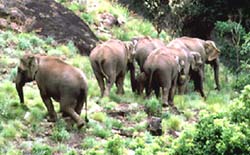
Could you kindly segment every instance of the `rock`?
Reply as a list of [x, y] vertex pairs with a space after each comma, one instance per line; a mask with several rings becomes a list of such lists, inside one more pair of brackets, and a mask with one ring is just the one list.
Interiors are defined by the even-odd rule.
[[118, 18], [117, 18], [113, 15], [110, 13], [105, 12], [105, 13], [100, 14], [100, 17], [99, 18], [101, 26], [103, 26], [107, 28], [111, 28], [113, 26], [120, 26], [122, 24], [120, 20], [118, 22]]
[[[96, 46], [98, 39], [85, 22], [71, 11], [59, 3], [58, 3], [53, 0], [14, 0], [2, 0], [0, 4], [0, 12], [1, 18], [6, 19], [12, 29], [16, 31], [28, 32], [32, 31], [42, 36], [48, 37], [49, 36], [53, 37], [57, 42], [62, 43], [66, 43], [70, 40], [72, 40], [82, 55], [89, 55], [91, 50]], [[5, 25], [4, 21], [0, 21], [0, 28]]]
[[161, 125], [162, 119], [158, 117], [152, 117], [148, 119], [148, 124], [147, 129], [152, 135], [157, 136], [161, 136], [162, 134], [162, 127]]

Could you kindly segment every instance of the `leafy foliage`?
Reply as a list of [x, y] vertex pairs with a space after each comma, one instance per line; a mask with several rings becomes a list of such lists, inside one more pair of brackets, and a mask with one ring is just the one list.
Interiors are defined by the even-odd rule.
[[249, 112], [250, 98], [249, 94], [250, 90], [250, 86], [248, 84], [242, 92], [242, 94], [235, 102], [232, 106], [230, 111], [226, 113], [221, 113], [204, 116], [198, 123], [195, 130], [191, 132], [189, 131], [184, 132], [177, 142], [178, 144], [173, 153], [174, 154], [219, 154], [248, 154], [250, 146], [250, 137], [249, 139], [250, 134], [249, 125]]
[[239, 23], [230, 21], [225, 22], [217, 21], [215, 25], [215, 34], [216, 40], [222, 52], [221, 55], [222, 62], [229, 67], [234, 71], [236, 71], [237, 77], [236, 81], [232, 84], [235, 89], [239, 91], [244, 88], [245, 85], [249, 84], [248, 68], [249, 68], [249, 59], [250, 54], [249, 50], [250, 46], [249, 41], [250, 36], [246, 31], [244, 27]]

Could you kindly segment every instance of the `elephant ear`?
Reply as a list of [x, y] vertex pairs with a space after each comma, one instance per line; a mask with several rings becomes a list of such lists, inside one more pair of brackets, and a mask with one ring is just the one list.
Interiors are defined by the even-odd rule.
[[209, 40], [208, 40], [206, 41], [205, 42], [204, 46], [205, 48], [208, 59], [207, 57], [208, 62], [209, 61], [211, 61], [217, 58], [218, 58], [219, 54], [220, 54], [220, 50], [218, 49], [213, 41]]
[[202, 61], [200, 53], [196, 52], [190, 52], [192, 56], [193, 60], [191, 64], [191, 68], [194, 70], [197, 70], [199, 67], [200, 66], [202, 65]]
[[131, 63], [132, 62], [135, 55], [134, 42], [128, 41], [123, 43], [125, 44], [125, 47], [128, 55], [128, 59]]
[[27, 57], [27, 62], [29, 70], [30, 75], [32, 79], [35, 79], [35, 76], [38, 70], [39, 58], [38, 56], [30, 55]]
[[175, 55], [175, 59], [178, 66], [177, 67], [178, 72], [180, 72], [184, 69], [185, 65], [185, 62], [182, 60], [178, 58], [180, 57], [176, 56]]

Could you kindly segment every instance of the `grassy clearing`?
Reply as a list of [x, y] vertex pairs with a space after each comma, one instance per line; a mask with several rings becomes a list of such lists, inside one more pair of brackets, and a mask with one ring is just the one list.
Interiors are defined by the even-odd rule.
[[[159, 100], [154, 97], [145, 100], [144, 96], [139, 96], [132, 93], [130, 85], [129, 75], [127, 75], [124, 83], [125, 95], [117, 95], [115, 85], [111, 90], [110, 96], [100, 99], [100, 90], [94, 75], [88, 57], [79, 56], [72, 42], [62, 45], [55, 42], [52, 37], [44, 38], [40, 38], [32, 33], [28, 34], [24, 33], [19, 34], [9, 31], [0, 34], [0, 66], [7, 70], [6, 74], [0, 77], [0, 154], [22, 154], [26, 151], [31, 154], [121, 154], [167, 154], [179, 144], [176, 144], [178, 134], [182, 137], [182, 132], [187, 129], [192, 131], [200, 117], [220, 112], [227, 111], [232, 100], [237, 95], [232, 91], [230, 83], [235, 79], [225, 67], [221, 64], [220, 78], [222, 89], [220, 92], [214, 91], [214, 86], [213, 73], [210, 66], [206, 66], [205, 92], [208, 100], [204, 101], [197, 92], [192, 92], [192, 84], [190, 84], [190, 89], [188, 94], [184, 95], [176, 95], [174, 99], [175, 105], [183, 114], [177, 115], [167, 111], [162, 112], [162, 108]], [[59, 121], [56, 123], [48, 123], [46, 120], [47, 111], [42, 101], [36, 83], [29, 83], [25, 85], [24, 90], [25, 105], [28, 107], [28, 111], [19, 101], [15, 87], [12, 81], [16, 74], [16, 66], [19, 62], [18, 58], [26, 52], [39, 53], [47, 53], [51, 55], [59, 56], [66, 59], [65, 61], [82, 70], [86, 74], [88, 85], [88, 113], [90, 121], [87, 126], [80, 130], [73, 126], [59, 115]], [[128, 10], [115, 3], [112, 5], [106, 1], [87, 1], [87, 7], [80, 6], [75, 2], [71, 3], [64, 0], [58, 0], [67, 6], [70, 5], [70, 9], [78, 14], [91, 25], [91, 27], [96, 33], [93, 22], [98, 24], [98, 14], [108, 12], [125, 20], [125, 24], [120, 27], [112, 27], [109, 32], [113, 35], [105, 37], [101, 40], [107, 39], [111, 36], [124, 40], [129, 40], [135, 36], [148, 35], [156, 38], [157, 33], [150, 22], [144, 20], [132, 18]], [[163, 132], [163, 136], [153, 137], [147, 130], [147, 125], [146, 121], [149, 115], [158, 116], [163, 118], [162, 124]], [[120, 115], [113, 116], [106, 112], [114, 110], [123, 105], [136, 110]], [[166, 41], [171, 37], [164, 33], [159, 36]], [[59, 110], [59, 104], [54, 102], [57, 113]], [[122, 135], [121, 132], [131, 135], [129, 136]], [[84, 119], [84, 113], [80, 116]], [[146, 111], [145, 109], [139, 107], [146, 107]]]
[[[38, 48], [43, 50], [48, 49], [48, 54], [62, 57], [66, 57], [67, 62], [83, 70], [86, 75], [89, 84], [88, 101], [88, 112], [90, 120], [88, 127], [78, 131], [75, 126], [71, 126], [70, 123], [60, 119], [57, 123], [47, 124], [46, 119], [47, 111], [42, 101], [37, 87], [35, 83], [29, 83], [25, 85], [24, 90], [25, 105], [30, 109], [25, 110], [19, 101], [14, 85], [11, 80], [16, 75], [16, 68], [11, 68], [6, 79], [1, 79], [0, 90], [0, 118], [1, 122], [0, 127], [0, 139], [1, 153], [6, 154], [12, 154], [12, 152], [22, 152], [21, 149], [30, 150], [31, 153], [38, 154], [42, 152], [47, 154], [58, 152], [62, 154], [73, 154], [77, 153], [92, 154], [108, 154], [112, 152], [126, 154], [164, 154], [173, 148], [175, 134], [179, 135], [185, 129], [194, 127], [200, 116], [208, 115], [212, 113], [216, 113], [227, 110], [233, 94], [228, 83], [234, 79], [229, 75], [227, 80], [222, 76], [228, 73], [222, 65], [221, 76], [222, 89], [219, 93], [213, 89], [214, 85], [213, 75], [210, 68], [206, 66], [206, 73], [205, 90], [208, 95], [206, 102], [195, 92], [191, 92], [192, 84], [190, 84], [190, 93], [183, 95], [176, 95], [174, 99], [175, 104], [179, 110], [184, 113], [180, 115], [173, 114], [170, 112], [161, 112], [161, 106], [160, 101], [153, 96], [149, 99], [144, 99], [144, 96], [139, 96], [132, 93], [130, 85], [129, 75], [127, 75], [124, 83], [125, 95], [117, 95], [115, 85], [111, 90], [110, 96], [100, 99], [100, 91], [92, 70], [88, 57], [84, 57], [76, 54], [72, 54], [71, 51], [76, 52], [71, 43], [64, 45], [47, 44], [46, 40], [50, 43], [54, 41], [52, 39], [41, 39], [42, 43], [38, 46], [34, 48], [35, 41], [30, 41], [33, 46], [28, 48], [33, 49]], [[147, 125], [146, 120], [149, 115], [158, 116], [163, 118], [162, 125], [164, 134], [156, 138], [146, 131]], [[145, 106], [147, 110], [141, 109], [127, 114], [123, 117], [113, 117], [105, 112], [111, 111], [122, 104], [126, 104], [134, 108], [138, 108], [138, 106]], [[4, 60], [3, 66], [9, 66], [13, 61], [17, 63], [20, 56], [18, 44], [10, 49], [14, 51], [11, 56], [3, 50]], [[12, 32], [6, 32], [9, 39], [19, 41], [16, 39], [27, 35], [19, 35]], [[113, 131], [115, 130], [131, 134], [134, 138], [124, 137]], [[41, 134], [40, 141], [34, 142], [29, 142], [30, 137], [37, 139]], [[79, 149], [75, 150], [68, 143], [79, 145]], [[71, 142], [76, 134], [80, 141], [75, 142]], [[56, 111], [59, 112], [59, 104], [55, 102]], [[36, 38], [35, 34], [30, 34], [30, 38]], [[18, 144], [22, 142], [21, 148], [12, 142]], [[9, 58], [14, 56], [10, 62]], [[43, 141], [48, 140], [50, 144]], [[98, 145], [94, 144], [98, 140]], [[83, 134], [84, 137], [78, 136]], [[29, 36], [25, 39], [29, 40]], [[80, 117], [84, 118], [84, 114]], [[27, 143], [31, 143], [26, 146]]]

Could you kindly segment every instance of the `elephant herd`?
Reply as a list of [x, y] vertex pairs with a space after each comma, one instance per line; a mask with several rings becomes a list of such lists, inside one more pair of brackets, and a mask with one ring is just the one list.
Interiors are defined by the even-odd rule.
[[[204, 65], [209, 64], [213, 67], [216, 86], [217, 91], [220, 89], [218, 73], [219, 73], [219, 51], [214, 42], [209, 40], [207, 41], [196, 38], [184, 37], [174, 39], [166, 45], [161, 40], [148, 37], [143, 37], [139, 38], [135, 38], [130, 41], [124, 42], [116, 39], [112, 39], [96, 46], [91, 52], [89, 57], [93, 71], [101, 91], [101, 96], [109, 96], [111, 87], [115, 84], [117, 88], [117, 94], [123, 94], [124, 90], [123, 85], [126, 74], [129, 70], [132, 91], [138, 94], [142, 94], [145, 90], [146, 96], [149, 96], [153, 90], [157, 97], [162, 96], [163, 106], [174, 106], [173, 100], [175, 93], [184, 94], [187, 90], [187, 84], [191, 79], [194, 84], [194, 89], [200, 93], [202, 97], [206, 98], [203, 88], [204, 74]], [[21, 103], [24, 103], [23, 88], [26, 82], [36, 81], [42, 99], [48, 111], [49, 121], [56, 121], [57, 117], [51, 98], [60, 103], [60, 110], [63, 116], [70, 116], [76, 123], [79, 129], [88, 121], [87, 114], [87, 94], [88, 89], [86, 77], [81, 70], [66, 63], [60, 59], [55, 57], [42, 54], [25, 54], [20, 60], [18, 68], [18, 72], [15, 80], [16, 88]], [[81, 119], [80, 114], [85, 102], [85, 121]], [[136, 68], [138, 63], [139, 69]]]

